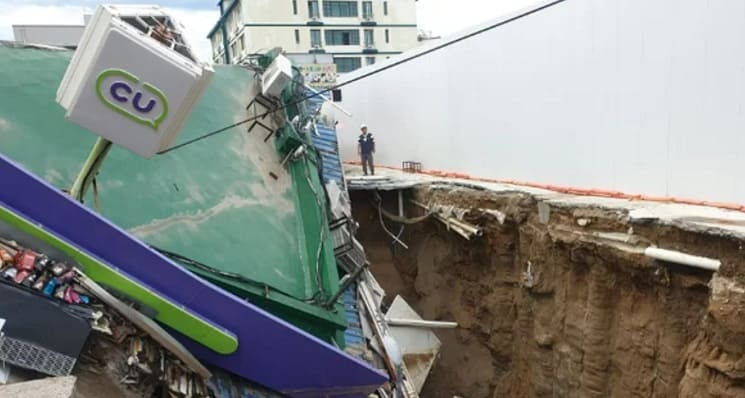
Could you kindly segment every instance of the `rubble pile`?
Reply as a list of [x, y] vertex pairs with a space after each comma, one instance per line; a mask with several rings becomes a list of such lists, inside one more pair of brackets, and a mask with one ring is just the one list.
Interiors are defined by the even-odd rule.
[[[77, 268], [64, 261], [56, 261], [45, 254], [31, 248], [24, 247], [12, 240], [0, 238], [0, 285], [24, 295], [25, 300], [47, 304], [53, 303], [52, 309], [76, 320], [85, 327], [68, 330], [56, 330], [63, 325], [55, 325], [54, 320], [45, 323], [49, 328], [72, 335], [70, 341], [81, 340], [80, 350], [72, 342], [66, 347], [31, 336], [17, 335], [4, 335], [0, 322], [0, 359], [18, 367], [36, 371], [41, 375], [64, 376], [81, 369], [97, 374], [103, 374], [116, 384], [140, 396], [196, 397], [209, 395], [206, 380], [129, 319], [101, 300], [81, 283], [84, 274]], [[62, 367], [49, 367], [50, 363], [69, 356], [71, 352], [76, 353], [69, 365]], [[18, 325], [22, 320], [8, 320], [8, 326], [33, 328], [39, 325]], [[28, 347], [34, 352], [44, 354], [31, 358]]]
[[74, 268], [62, 262], [55, 262], [45, 255], [19, 246], [13, 241], [0, 239], [0, 274], [5, 282], [14, 282], [24, 287], [29, 288], [48, 297], [52, 297], [70, 304], [91, 304], [90, 294], [74, 282], [76, 274]]
[[101, 334], [93, 335], [81, 357], [81, 367], [96, 373], [104, 372], [113, 381], [140, 396], [147, 397], [203, 397], [210, 396], [205, 380], [193, 372], [184, 364], [147, 335], [136, 328], [125, 319], [114, 314], [111, 318], [111, 335]]

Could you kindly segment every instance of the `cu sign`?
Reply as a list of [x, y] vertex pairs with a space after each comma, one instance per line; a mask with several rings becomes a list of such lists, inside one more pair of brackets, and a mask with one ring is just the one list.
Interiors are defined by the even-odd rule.
[[163, 92], [156, 87], [146, 82], [141, 82], [139, 78], [126, 71], [119, 69], [106, 69], [99, 74], [96, 80], [96, 92], [98, 97], [104, 105], [135, 122], [148, 126], [155, 130], [166, 118], [168, 114], [168, 101]]

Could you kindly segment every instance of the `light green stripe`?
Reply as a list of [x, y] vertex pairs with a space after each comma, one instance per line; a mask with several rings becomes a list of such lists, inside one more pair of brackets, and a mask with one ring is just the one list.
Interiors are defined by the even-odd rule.
[[221, 354], [229, 354], [235, 352], [238, 346], [237, 338], [231, 333], [221, 329], [190, 313], [176, 304], [139, 284], [52, 234], [33, 224], [5, 207], [0, 206], [0, 219], [21, 231], [50, 245], [62, 251], [80, 264], [88, 277], [100, 284], [109, 286], [139, 302], [153, 309], [157, 312], [155, 319], [169, 326], [190, 338]]

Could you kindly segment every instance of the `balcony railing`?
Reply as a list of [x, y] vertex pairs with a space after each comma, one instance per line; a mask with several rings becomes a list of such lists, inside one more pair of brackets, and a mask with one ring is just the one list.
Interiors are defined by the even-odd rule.
[[374, 16], [372, 12], [368, 13], [363, 13], [362, 20], [362, 25], [376, 25], [377, 23], [374, 18]]
[[318, 15], [311, 15], [307, 24], [310, 25], [322, 25], [324, 24], [320, 16]]

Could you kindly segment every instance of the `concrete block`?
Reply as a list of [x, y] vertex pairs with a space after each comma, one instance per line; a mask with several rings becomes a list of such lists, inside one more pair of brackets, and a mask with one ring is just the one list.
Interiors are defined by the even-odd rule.
[[42, 398], [74, 398], [75, 383], [77, 378], [73, 376], [48, 378], [0, 386], [0, 398], [25, 398], [29, 397]]

